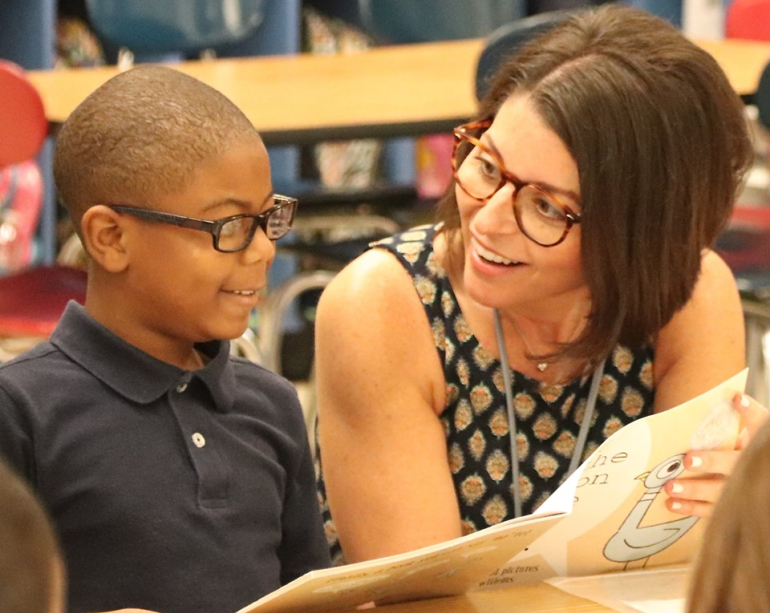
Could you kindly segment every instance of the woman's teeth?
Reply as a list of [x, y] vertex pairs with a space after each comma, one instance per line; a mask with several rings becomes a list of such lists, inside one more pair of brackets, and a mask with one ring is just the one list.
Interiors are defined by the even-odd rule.
[[479, 245], [476, 245], [475, 248], [477, 254], [486, 260], [497, 264], [508, 265], [516, 264], [517, 263], [507, 259], [497, 254], [492, 252], [485, 249]]

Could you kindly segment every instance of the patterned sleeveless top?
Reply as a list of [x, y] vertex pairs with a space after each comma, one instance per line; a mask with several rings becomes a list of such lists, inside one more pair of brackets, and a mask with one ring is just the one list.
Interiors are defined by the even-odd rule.
[[[394, 254], [412, 277], [430, 323], [436, 348], [443, 364], [446, 383], [446, 405], [441, 417], [446, 433], [448, 459], [460, 508], [463, 534], [479, 530], [513, 517], [513, 497], [511, 491], [511, 453], [503, 379], [500, 361], [484, 350], [470, 331], [445, 272], [435, 258], [432, 243], [438, 226], [420, 226], [373, 244]], [[591, 381], [590, 375], [563, 385], [544, 385], [516, 371], [512, 371], [512, 395], [517, 426], [517, 449], [523, 514], [533, 513], [566, 478], [587, 402]], [[654, 396], [652, 371], [653, 349], [647, 346], [634, 350], [618, 345], [606, 361], [591, 425], [583, 455], [584, 460], [607, 438], [625, 424], [652, 413]], [[319, 498], [333, 559], [337, 564], [343, 561], [327, 501], [318, 452], [316, 456]]]

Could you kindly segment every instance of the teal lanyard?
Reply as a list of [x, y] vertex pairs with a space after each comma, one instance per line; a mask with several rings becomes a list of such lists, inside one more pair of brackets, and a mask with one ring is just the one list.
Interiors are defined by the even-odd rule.
[[[519, 465], [516, 440], [516, 433], [517, 429], [515, 415], [513, 408], [511, 372], [509, 365], [500, 316], [498, 310], [494, 308], [493, 313], [495, 330], [505, 390], [506, 406], [509, 424], [509, 434], [511, 457], [512, 481], [512, 490], [514, 502], [514, 516], [519, 518], [522, 514], [521, 489], [519, 478]], [[585, 412], [568, 470], [567, 477], [573, 473], [579, 466], [586, 442], [591, 423], [606, 360], [603, 360], [594, 371]]]

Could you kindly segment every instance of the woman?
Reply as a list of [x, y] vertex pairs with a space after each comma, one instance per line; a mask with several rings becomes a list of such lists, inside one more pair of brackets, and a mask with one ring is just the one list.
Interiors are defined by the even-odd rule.
[[[714, 60], [664, 21], [638, 10], [611, 5], [577, 15], [529, 45], [502, 67], [481, 105], [478, 119], [455, 130], [454, 183], [440, 206], [441, 225], [416, 229], [381, 243], [348, 266], [325, 291], [318, 309], [317, 340], [320, 446], [323, 472], [320, 487], [330, 540], [339, 535], [348, 562], [382, 556], [442, 541], [536, 509], [581, 461], [614, 431], [636, 418], [677, 406], [744, 368], [743, 319], [736, 283], [725, 263], [708, 248], [726, 222], [752, 156], [741, 103]], [[738, 452], [688, 453], [686, 466], [711, 478], [673, 481], [667, 487], [670, 508], [684, 514], [707, 515]], [[735, 404], [752, 430], [764, 410], [744, 399]]]

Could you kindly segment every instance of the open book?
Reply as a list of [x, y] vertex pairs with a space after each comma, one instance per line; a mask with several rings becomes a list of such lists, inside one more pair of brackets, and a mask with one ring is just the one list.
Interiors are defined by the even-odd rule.
[[242, 609], [239, 613], [309, 613], [352, 608], [373, 601], [379, 604], [460, 594], [472, 590], [530, 583], [557, 576], [581, 576], [621, 570], [690, 562], [700, 542], [705, 521], [668, 512], [664, 504], [665, 494], [659, 495], [666, 482], [684, 473], [683, 454], [692, 449], [734, 448], [740, 422], [732, 407], [732, 397], [745, 388], [746, 370], [718, 386], [676, 408], [632, 422], [614, 433], [551, 496], [536, 513], [508, 521], [451, 541], [402, 554], [335, 568], [312, 571]]

